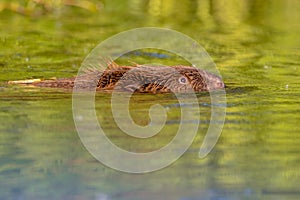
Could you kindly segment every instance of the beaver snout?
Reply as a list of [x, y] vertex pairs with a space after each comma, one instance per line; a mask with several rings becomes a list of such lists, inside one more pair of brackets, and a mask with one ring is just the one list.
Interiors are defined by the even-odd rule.
[[225, 88], [226, 86], [222, 80], [213, 80], [215, 81], [210, 81], [208, 85], [208, 90], [212, 90], [221, 89]]
[[216, 88], [224, 88], [227, 86], [223, 83], [225, 82], [218, 81], [217, 83], [216, 81]]

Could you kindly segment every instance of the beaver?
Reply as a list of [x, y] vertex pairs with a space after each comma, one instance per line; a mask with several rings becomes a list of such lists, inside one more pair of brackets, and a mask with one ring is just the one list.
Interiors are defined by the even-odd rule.
[[158, 93], [181, 92], [185, 92], [191, 89], [196, 92], [216, 90], [217, 89], [221, 89], [226, 86], [220, 77], [206, 71], [190, 66], [179, 65], [166, 67], [164, 66], [144, 66], [140, 65], [132, 66], [122, 66], [113, 62], [104, 70], [100, 70], [96, 68], [85, 69], [81, 74], [73, 78], [62, 78], [51, 80], [19, 81], [11, 81], [8, 83], [18, 83], [41, 87], [63, 88], [67, 88], [71, 89], [75, 86], [84, 89], [93, 89], [105, 91], [117, 90], [122, 91], [145, 93]]

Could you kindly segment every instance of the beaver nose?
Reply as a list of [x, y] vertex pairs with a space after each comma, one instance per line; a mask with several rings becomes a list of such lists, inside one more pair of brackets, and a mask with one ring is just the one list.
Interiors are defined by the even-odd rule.
[[225, 88], [227, 86], [222, 82], [217, 82], [216, 84], [217, 88]]

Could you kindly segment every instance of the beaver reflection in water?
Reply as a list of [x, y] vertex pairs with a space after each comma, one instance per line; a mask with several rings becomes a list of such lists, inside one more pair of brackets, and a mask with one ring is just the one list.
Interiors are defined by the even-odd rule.
[[200, 69], [188, 66], [182, 66], [182, 65], [166, 67], [160, 66], [120, 66], [115, 63], [111, 63], [106, 70], [89, 69], [85, 70], [84, 73], [75, 78], [64, 78], [52, 80], [47, 80], [30, 83], [30, 85], [38, 86], [42, 87], [73, 88], [76, 80], [76, 87], [85, 89], [110, 90], [127, 91], [131, 92], [152, 93], [177, 92], [186, 92], [192, 90], [196, 92], [205, 91], [209, 91], [217, 89], [221, 89], [225, 87], [225, 85], [220, 77]]

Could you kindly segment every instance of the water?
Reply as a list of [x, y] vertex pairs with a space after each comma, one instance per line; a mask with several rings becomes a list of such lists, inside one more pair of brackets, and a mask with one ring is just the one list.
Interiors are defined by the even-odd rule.
[[[120, 1], [106, 1], [98, 14], [81, 8], [65, 6], [40, 16], [23, 16], [12, 11], [4, 10], [0, 13], [0, 112], [0, 199], [95, 199], [102, 200], [169, 199], [188, 200], [211, 199], [217, 200], [254, 199], [299, 199], [300, 168], [300, 138], [299, 134], [300, 110], [300, 51], [299, 47], [300, 19], [299, 13], [300, 3], [295, 1], [226, 1], [226, 5], [221, 1], [181, 1], [182, 4], [170, 1], [131, 1], [126, 2]], [[119, 32], [141, 26], [155, 26], [171, 28], [188, 35], [203, 45], [214, 60], [227, 86], [227, 115], [221, 137], [212, 152], [204, 159], [198, 159], [198, 152], [210, 119], [209, 94], [197, 94], [201, 111], [200, 132], [187, 152], [171, 166], [152, 173], [136, 175], [116, 171], [101, 164], [84, 148], [76, 131], [72, 115], [72, 92], [63, 90], [26, 87], [7, 85], [5, 81], [32, 78], [70, 77], [75, 75], [85, 56], [101, 41]], [[146, 125], [149, 121], [148, 110], [154, 101], [169, 108], [167, 124], [164, 133], [146, 140], [133, 139], [118, 131], [110, 113], [110, 94], [97, 94], [96, 101], [97, 115], [112, 141], [124, 149], [140, 152], [147, 152], [161, 147], [171, 141], [178, 127], [180, 112], [176, 99], [171, 95], [136, 95], [131, 99], [132, 116], [137, 124]], [[123, 62], [176, 64], [183, 61], [179, 58], [166, 56], [160, 51], [149, 53], [139, 51], [119, 60]]]

